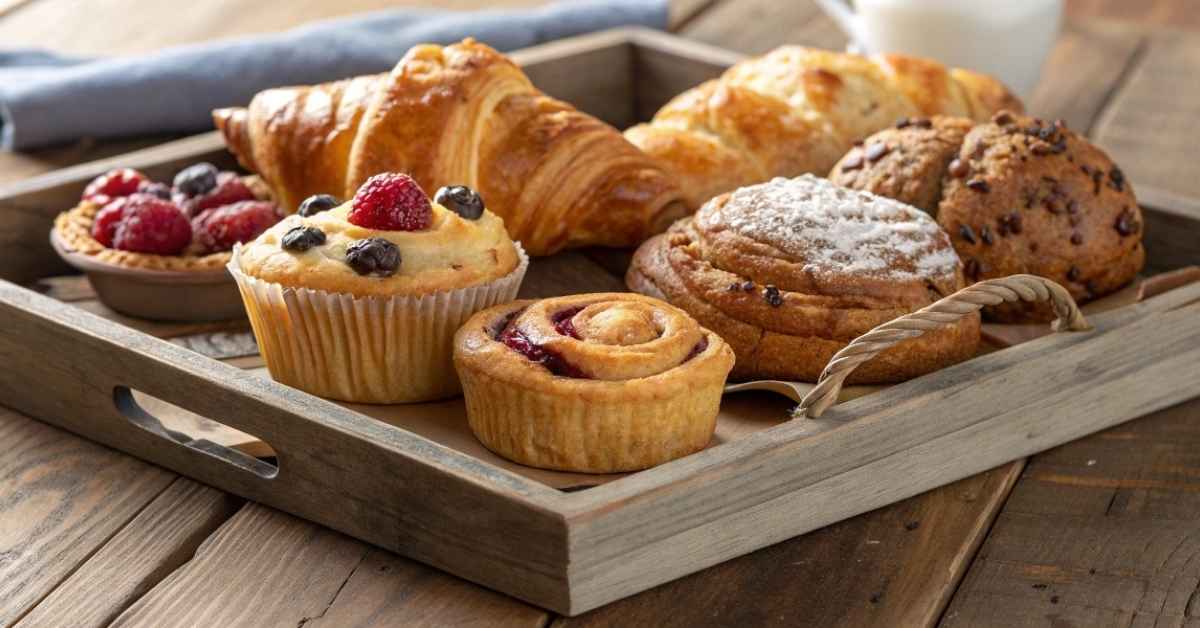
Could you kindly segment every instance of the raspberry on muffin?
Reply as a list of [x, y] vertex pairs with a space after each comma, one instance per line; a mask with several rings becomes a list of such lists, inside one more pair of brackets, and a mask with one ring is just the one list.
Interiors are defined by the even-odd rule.
[[432, 207], [429, 199], [416, 181], [406, 174], [394, 173], [383, 173], [369, 178], [359, 189], [355, 195], [348, 218], [351, 223], [365, 228], [389, 231], [417, 231], [429, 228], [432, 218]]

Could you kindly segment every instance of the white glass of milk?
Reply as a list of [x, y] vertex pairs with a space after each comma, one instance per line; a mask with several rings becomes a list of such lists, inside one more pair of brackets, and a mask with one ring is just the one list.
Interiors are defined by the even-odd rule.
[[977, 71], [997, 77], [1023, 98], [1028, 98], [1037, 84], [1043, 63], [1055, 42], [1062, 17], [1063, 0], [854, 0], [852, 9], [846, 0], [816, 0], [823, 10], [835, 20], [863, 53], [897, 52], [932, 58], [948, 65]]

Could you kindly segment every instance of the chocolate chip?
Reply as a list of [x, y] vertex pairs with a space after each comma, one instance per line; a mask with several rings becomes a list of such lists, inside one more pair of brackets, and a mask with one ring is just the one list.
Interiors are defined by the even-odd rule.
[[1013, 118], [1010, 112], [1006, 111], [1002, 111], [995, 114], [992, 118], [992, 122], [998, 125], [1006, 125], [1013, 122]]
[[865, 156], [868, 161], [873, 162], [877, 161], [889, 153], [891, 149], [885, 142], [875, 142], [869, 145], [868, 145], [865, 151]]
[[989, 245], [994, 244], [994, 239], [992, 231], [988, 225], [983, 225], [980, 230], [980, 236], [984, 244]]
[[862, 152], [856, 150], [844, 159], [841, 165], [841, 170], [855, 170], [861, 168], [864, 163]]
[[909, 126], [912, 122], [911, 118], [905, 117], [901, 117], [896, 120], [895, 124], [895, 128], [899, 129], [903, 129]]
[[1037, 156], [1044, 156], [1050, 154], [1054, 151], [1053, 147], [1049, 144], [1043, 142], [1032, 145], [1031, 152]]
[[326, 241], [326, 234], [320, 229], [301, 225], [292, 228], [287, 231], [281, 240], [281, 247], [285, 250], [299, 252], [306, 251], [316, 246], [323, 245]]
[[778, 288], [771, 285], [767, 285], [764, 290], [764, 299], [769, 306], [776, 307], [780, 307], [783, 303], [783, 298]]
[[1067, 273], [1067, 279], [1073, 282], [1079, 279], [1081, 274], [1081, 270], [1076, 266], [1072, 265]]
[[1070, 238], [1070, 242], [1074, 245], [1081, 245], [1083, 242], [1083, 236], [1078, 232], [1074, 232]]
[[977, 243], [976, 237], [974, 232], [970, 226], [962, 223], [959, 228], [959, 234], [962, 239], [973, 245]]
[[948, 171], [950, 175], [956, 178], [965, 178], [969, 173], [970, 169], [967, 163], [955, 157], [949, 164]]
[[990, 185], [985, 180], [979, 179], [972, 179], [966, 182], [967, 187], [978, 192], [987, 193], [990, 191]]
[[932, 128], [933, 124], [931, 119], [922, 117], [920, 118], [915, 118], [911, 120], [911, 124], [919, 128], [927, 129]]
[[1063, 209], [1057, 200], [1052, 197], [1048, 197], [1043, 200], [1043, 207], [1048, 211], [1054, 214], [1062, 214]]
[[1023, 225], [1022, 218], [1019, 212], [1014, 211], [1002, 217], [1001, 216], [1000, 224], [1009, 232], [1013, 234], [1021, 234]]
[[1123, 188], [1125, 180], [1123, 173], [1115, 164], [1108, 176], [1113, 187], [1119, 192], [1123, 191]]
[[742, 290], [746, 292], [750, 292], [754, 290], [755, 285], [753, 281], [746, 281], [741, 286]]
[[737, 282], [734, 282], [729, 285], [728, 290], [730, 292], [737, 292], [741, 290], [741, 284]]
[[1121, 236], [1128, 236], [1137, 233], [1140, 227], [1135, 214], [1129, 207], [1124, 207], [1114, 223], [1114, 227]]

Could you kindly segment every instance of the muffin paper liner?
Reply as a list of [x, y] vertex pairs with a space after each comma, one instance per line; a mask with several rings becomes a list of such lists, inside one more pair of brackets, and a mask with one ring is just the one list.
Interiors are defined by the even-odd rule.
[[452, 362], [454, 332], [476, 311], [515, 299], [530, 262], [520, 244], [516, 243], [520, 263], [510, 274], [480, 285], [417, 296], [365, 297], [283, 285], [258, 279], [242, 272], [238, 245], [227, 267], [238, 284], [260, 350], [273, 380], [322, 397], [349, 402], [386, 404], [426, 401], [454, 396], [462, 390]]
[[586, 395], [539, 391], [496, 379], [483, 370], [459, 365], [470, 428], [482, 444], [497, 454], [518, 463], [541, 468], [581, 472], [604, 473], [640, 470], [691, 454], [706, 447], [713, 436], [725, 378], [696, 383], [673, 394], [617, 403], [589, 400]]

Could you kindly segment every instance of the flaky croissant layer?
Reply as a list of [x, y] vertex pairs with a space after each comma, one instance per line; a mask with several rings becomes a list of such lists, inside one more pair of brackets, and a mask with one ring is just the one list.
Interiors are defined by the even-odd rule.
[[242, 165], [262, 175], [285, 207], [295, 207], [307, 196], [324, 192], [348, 198], [371, 175], [389, 171], [409, 173], [429, 192], [446, 185], [468, 185], [481, 193], [489, 209], [504, 219], [509, 233], [533, 255], [546, 255], [568, 247], [591, 245], [633, 246], [687, 213], [679, 189], [663, 169], [605, 123], [539, 91], [511, 60], [489, 47], [469, 39], [451, 46], [421, 45], [410, 50], [392, 72], [316, 85], [273, 89], [258, 93], [248, 107], [215, 110], [214, 120]]
[[784, 46], [765, 55], [736, 64], [721, 76], [682, 93], [662, 108], [649, 123], [630, 128], [624, 133], [631, 142], [658, 160], [675, 175], [692, 210], [719, 194], [780, 176], [789, 178], [810, 172], [823, 176], [856, 142], [907, 117], [925, 117], [937, 114], [956, 115], [983, 121], [1001, 109], [1021, 111], [1021, 104], [1001, 83], [987, 76], [960, 69], [951, 69], [931, 60], [895, 54], [868, 57], [795, 46]]

